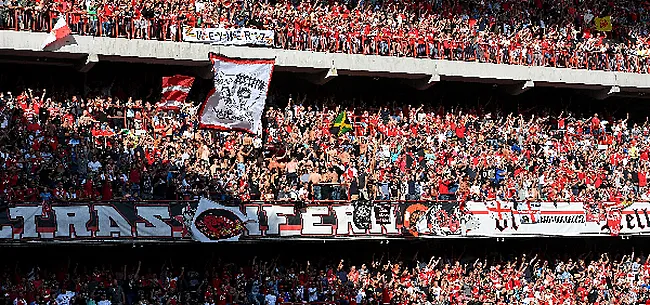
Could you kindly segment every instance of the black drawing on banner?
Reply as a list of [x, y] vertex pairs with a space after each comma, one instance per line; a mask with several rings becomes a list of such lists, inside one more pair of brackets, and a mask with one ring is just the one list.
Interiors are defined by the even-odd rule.
[[466, 214], [461, 211], [459, 203], [447, 203], [443, 204], [437, 203], [433, 203], [427, 213], [428, 226], [430, 231], [430, 234], [438, 236], [459, 235], [466, 233], [468, 231], [478, 229], [480, 223], [470, 214]]
[[502, 232], [509, 228], [516, 230], [518, 230], [517, 218], [514, 213], [513, 207], [516, 202], [500, 201], [493, 201], [487, 205], [490, 217], [495, 220], [495, 228]]
[[542, 218], [541, 211], [541, 204], [537, 202], [530, 202], [528, 201], [524, 203], [520, 203], [512, 202], [519, 216], [519, 223], [523, 225], [524, 224], [534, 224], [539, 223]]
[[223, 120], [253, 122], [251, 108], [260, 97], [259, 93], [265, 89], [266, 83], [262, 80], [253, 76], [244, 73], [232, 74], [225, 74], [221, 70], [215, 78], [215, 88], [219, 95], [219, 105], [212, 107], [216, 117]]
[[461, 220], [461, 227], [464, 223], [466, 232], [473, 230], [477, 230], [479, 228], [480, 224], [478, 220], [472, 215], [467, 213], [462, 215]]
[[[419, 227], [422, 224], [426, 224], [426, 216], [429, 209], [427, 206], [417, 203], [419, 204], [413, 204], [406, 208], [404, 212], [403, 219], [404, 222], [403, 225], [410, 234], [417, 237], [420, 233], [425, 234], [428, 232], [420, 232]], [[427, 228], [429, 226], [424, 226]]]
[[379, 224], [390, 224], [390, 219], [391, 205], [386, 203], [382, 203], [380, 204], [376, 204], [375, 207], [375, 213], [376, 223]]
[[502, 218], [497, 218], [495, 219], [496, 223], [495, 226], [498, 230], [502, 232], [504, 231], [510, 226], [513, 230], [517, 231], [519, 227], [519, 224], [517, 224], [516, 217], [513, 210], [511, 210], [509, 215], [503, 216], [500, 217]]
[[598, 223], [602, 222], [606, 220], [606, 214], [602, 208], [601, 210], [600, 204], [599, 204], [595, 202], [584, 202], [583, 204], [583, 208], [585, 212], [585, 221], [588, 222], [594, 222]]
[[354, 201], [353, 204], [354, 208], [353, 213], [353, 221], [355, 226], [360, 229], [370, 229], [372, 220], [371, 221], [372, 207], [372, 202], [364, 200]]
[[252, 45], [270, 45], [273, 39], [267, 31], [263, 31], [251, 29], [237, 29], [233, 30], [213, 28], [209, 29], [205, 29], [186, 27], [183, 30], [184, 39], [190, 38], [194, 38], [198, 41], [209, 43], [218, 44]]

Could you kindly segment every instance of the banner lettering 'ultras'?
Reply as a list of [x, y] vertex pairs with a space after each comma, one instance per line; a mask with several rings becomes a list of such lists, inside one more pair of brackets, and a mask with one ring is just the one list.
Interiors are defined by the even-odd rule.
[[209, 56], [213, 65], [214, 79], [214, 88], [212, 92], [203, 104], [199, 112], [200, 126], [204, 128], [211, 128], [229, 130], [243, 130], [253, 133], [260, 134], [262, 129], [261, 119], [266, 100], [275, 60], [243, 60], [226, 58], [211, 53]]
[[183, 40], [189, 42], [198, 42], [222, 45], [234, 45], [269, 46], [269, 47], [274, 45], [274, 31], [270, 30], [262, 30], [247, 28], [228, 29], [224, 28], [200, 28], [184, 27], [183, 32]]
[[0, 211], [0, 239], [27, 240], [83, 240], [164, 239], [179, 239], [190, 236], [185, 229], [184, 211], [191, 211], [191, 205], [187, 203], [171, 203], [159, 204], [128, 202], [116, 202], [114, 203], [81, 203], [49, 204], [45, 203], [35, 204], [18, 204]]
[[393, 203], [362, 200], [342, 204], [318, 205], [299, 203], [276, 203], [252, 202], [241, 205], [229, 206], [203, 198], [198, 202], [161, 203], [155, 204], [142, 202], [23, 204], [10, 205], [0, 210], [0, 240], [40, 240], [44, 241], [53, 240], [177, 240], [209, 242], [267, 239], [302, 238], [309, 239], [344, 238], [364, 239], [371, 238], [506, 237], [629, 235], [650, 235], [650, 203], [640, 202], [619, 204], [607, 203], [552, 203], [500, 201], [480, 202], [435, 202]]

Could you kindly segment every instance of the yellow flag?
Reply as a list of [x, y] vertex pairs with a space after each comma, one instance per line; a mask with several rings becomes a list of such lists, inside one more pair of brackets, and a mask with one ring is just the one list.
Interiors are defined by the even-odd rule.
[[594, 19], [596, 30], [601, 31], [612, 31], [612, 29], [611, 16], [604, 16], [606, 17], [602, 17], [596, 18]]

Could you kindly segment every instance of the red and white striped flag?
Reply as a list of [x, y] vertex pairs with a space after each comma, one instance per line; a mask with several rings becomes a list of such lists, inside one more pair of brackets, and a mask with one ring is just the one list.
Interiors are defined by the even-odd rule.
[[64, 17], [59, 17], [54, 27], [48, 35], [46, 39], [43, 43], [42, 48], [44, 49], [53, 43], [60, 40], [65, 38], [71, 34], [71, 32]]
[[162, 77], [162, 96], [161, 100], [157, 105], [157, 109], [168, 110], [173, 110], [178, 111], [186, 99], [190, 91], [195, 78], [193, 77], [178, 75], [168, 77]]

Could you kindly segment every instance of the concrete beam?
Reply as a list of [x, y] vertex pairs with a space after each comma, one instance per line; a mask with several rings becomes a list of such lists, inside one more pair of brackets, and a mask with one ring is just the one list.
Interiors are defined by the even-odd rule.
[[[435, 73], [447, 80], [467, 82], [484, 82], [496, 84], [526, 82], [530, 81], [539, 86], [553, 87], [560, 86], [575, 88], [587, 86], [596, 89], [608, 89], [617, 86], [624, 92], [634, 90], [650, 94], [650, 75], [644, 74], [545, 67], [535, 67], [469, 62], [437, 60], [369, 55], [300, 51], [234, 46], [219, 46], [195, 43], [80, 36], [74, 34], [70, 41], [43, 50], [41, 45], [48, 34], [11, 31], [0, 31], [0, 55], [52, 57], [79, 57], [96, 53], [104, 62], [120, 61], [151, 64], [167, 64], [171, 62], [186, 66], [198, 66], [208, 63], [208, 53], [213, 52], [226, 56], [247, 59], [275, 58], [278, 70], [290, 70], [302, 73], [319, 73], [330, 69], [332, 62], [336, 62], [336, 68], [348, 75], [366, 74], [373, 77], [391, 78], [404, 80]], [[425, 80], [426, 85], [420, 87], [425, 88], [434, 81]]]
[[530, 80], [527, 81], [518, 83], [513, 85], [507, 86], [505, 87], [505, 91], [510, 94], [513, 95], [519, 95], [535, 87], [535, 85], [534, 81]]
[[95, 65], [95, 64], [99, 62], [99, 56], [96, 54], [88, 54], [83, 64], [82, 62], [77, 68], [78, 71], [82, 73], [86, 73], [90, 71]]

